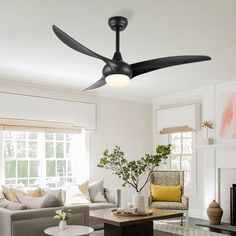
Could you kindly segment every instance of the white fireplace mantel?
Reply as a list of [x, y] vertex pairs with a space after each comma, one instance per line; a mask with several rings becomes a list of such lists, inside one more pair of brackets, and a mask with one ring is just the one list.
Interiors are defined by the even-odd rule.
[[[223, 208], [224, 212], [224, 216], [223, 220], [228, 223], [230, 218], [229, 209], [229, 189], [232, 184], [236, 182], [236, 143], [220, 143], [222, 144], [204, 145], [195, 145], [196, 152], [200, 154], [200, 157], [202, 157], [205, 164], [204, 165], [205, 170], [209, 170], [208, 173], [212, 173], [212, 179], [215, 179], [212, 183], [214, 187], [214, 199], [220, 203]], [[223, 174], [223, 179], [221, 178]]]
[[220, 144], [204, 145], [196, 145], [195, 148], [198, 149], [208, 149], [221, 148], [225, 148], [229, 147], [227, 148], [233, 147], [231, 148], [236, 148], [236, 143], [226, 143], [224, 144]]

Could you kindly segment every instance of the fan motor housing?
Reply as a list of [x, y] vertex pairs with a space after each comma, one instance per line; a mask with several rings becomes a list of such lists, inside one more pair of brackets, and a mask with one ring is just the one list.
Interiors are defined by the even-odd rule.
[[108, 76], [108, 75], [115, 74], [123, 74], [129, 76], [131, 79], [132, 75], [132, 72], [130, 68], [129, 64], [128, 64], [124, 62], [117, 62], [115, 68], [111, 68], [109, 65], [105, 65], [103, 68], [103, 73], [102, 71], [104, 78]]

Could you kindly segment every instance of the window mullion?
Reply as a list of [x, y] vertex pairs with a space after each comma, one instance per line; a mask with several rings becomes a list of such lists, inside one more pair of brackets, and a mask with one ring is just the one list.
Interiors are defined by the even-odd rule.
[[45, 137], [44, 133], [38, 133], [38, 152], [40, 167], [40, 176], [39, 180], [41, 185], [44, 186], [45, 186], [46, 181], [45, 176], [46, 169], [45, 166], [45, 144], [44, 135]]

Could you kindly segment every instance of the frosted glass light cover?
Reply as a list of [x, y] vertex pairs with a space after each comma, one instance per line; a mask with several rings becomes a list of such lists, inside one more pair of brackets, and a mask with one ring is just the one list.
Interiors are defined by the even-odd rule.
[[122, 74], [114, 74], [107, 76], [105, 79], [107, 84], [114, 88], [121, 88], [127, 86], [129, 84], [130, 80], [129, 76]]

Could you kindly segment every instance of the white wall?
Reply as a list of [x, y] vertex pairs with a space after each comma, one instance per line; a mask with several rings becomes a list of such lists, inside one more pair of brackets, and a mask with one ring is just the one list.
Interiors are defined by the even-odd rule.
[[[236, 149], [231, 147], [224, 146], [215, 148], [199, 148], [203, 141], [205, 134], [203, 130], [196, 133], [197, 138], [196, 143], [199, 146], [195, 148], [196, 156], [196, 192], [190, 198], [190, 215], [196, 217], [207, 219], [206, 210], [209, 204], [213, 199], [217, 199], [218, 191], [216, 187], [217, 183], [216, 169], [214, 156], [214, 154], [217, 160], [222, 160], [233, 168], [236, 168], [236, 164], [231, 162], [231, 161], [228, 157], [232, 155], [236, 156]], [[236, 92], [236, 82], [229, 82], [231, 83], [220, 84], [216, 86], [209, 87], [172, 95], [163, 97], [155, 98], [153, 102], [153, 147], [156, 147], [157, 144], [161, 142], [160, 135], [156, 133], [156, 126], [155, 122], [156, 118], [156, 110], [161, 108], [172, 107], [189, 104], [200, 103], [201, 105], [201, 120], [212, 120], [216, 124], [216, 113], [217, 115], [216, 107], [217, 109], [216, 99], [218, 95], [226, 93]], [[222, 144], [222, 140], [216, 140], [215, 130], [210, 132], [210, 136], [215, 139], [216, 144]], [[232, 145], [236, 144], [234, 140], [232, 144]]]
[[[121, 188], [121, 183], [115, 175], [113, 175], [107, 170], [96, 167], [105, 149], [112, 149], [115, 145], [119, 145], [125, 153], [128, 159], [135, 159], [146, 153], [152, 153], [152, 105], [147, 103], [123, 100], [86, 95], [74, 91], [60, 90], [56, 90], [38, 87], [22, 86], [0, 82], [0, 92], [4, 92], [30, 95], [63, 99], [77, 101], [95, 103], [97, 107], [97, 130], [90, 133], [89, 144], [90, 168], [90, 177], [92, 181], [102, 177], [104, 178], [105, 185], [109, 187], [116, 187]], [[129, 201], [131, 201], [133, 190], [128, 188], [122, 188], [122, 202], [124, 206]]]
[[[156, 109], [164, 107], [171, 107], [188, 104], [201, 103], [201, 116], [202, 120], [211, 120], [215, 121], [215, 94], [226, 93], [236, 91], [236, 83], [234, 82], [200, 89], [179, 94], [173, 94], [170, 96], [161, 97], [154, 99], [153, 105], [141, 102], [124, 100], [86, 95], [72, 91], [30, 87], [0, 82], [0, 91], [12, 93], [33, 95], [47, 97], [66, 99], [77, 101], [95, 103], [97, 106], [97, 131], [90, 134], [90, 144], [89, 148], [90, 156], [90, 169], [91, 181], [103, 177], [104, 177], [105, 185], [109, 187], [121, 187], [121, 181], [115, 176], [106, 170], [98, 168], [96, 166], [104, 150], [113, 148], [116, 144], [121, 146], [122, 150], [126, 153], [128, 159], [135, 159], [147, 152], [152, 152], [159, 142], [159, 137], [156, 133]], [[210, 201], [214, 199], [216, 194], [215, 189], [214, 149], [207, 150], [200, 148], [195, 150], [197, 155], [196, 162], [196, 193], [190, 197], [190, 214], [195, 217], [206, 218], [206, 210]], [[217, 157], [224, 161], [224, 163], [230, 162], [226, 156], [236, 156], [236, 149], [232, 148], [230, 149], [226, 148], [217, 150]], [[132, 190], [125, 187], [122, 191], [122, 203], [124, 204], [131, 200]], [[197, 144], [201, 144], [204, 134], [201, 129], [197, 134]], [[232, 168], [236, 168], [236, 163], [228, 163]], [[214, 138], [214, 130], [210, 135]], [[147, 185], [146, 191], [149, 191]]]
[[[97, 131], [91, 134], [90, 151], [91, 162], [90, 167], [92, 181], [99, 177], [103, 177], [107, 186], [112, 187], [120, 186], [120, 182], [116, 176], [112, 175], [110, 171], [102, 169], [98, 169], [96, 165], [101, 157], [104, 150], [107, 149], [112, 149], [115, 145], [119, 145], [125, 153], [127, 158], [130, 160], [140, 157], [145, 153], [152, 153], [152, 138], [151, 131], [152, 127], [151, 106], [150, 104], [143, 104], [134, 102], [114, 100], [112, 99], [100, 98], [97, 104], [98, 113], [97, 114]], [[122, 190], [122, 199], [123, 204], [131, 200], [133, 190], [126, 188]]]

